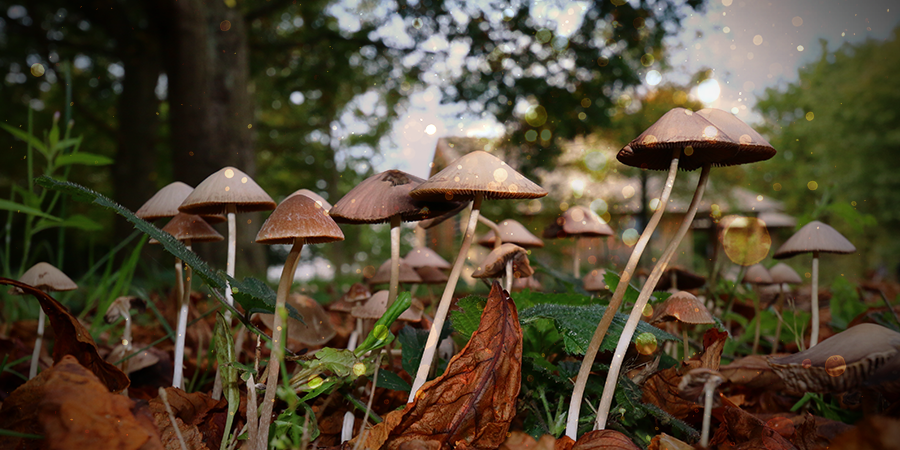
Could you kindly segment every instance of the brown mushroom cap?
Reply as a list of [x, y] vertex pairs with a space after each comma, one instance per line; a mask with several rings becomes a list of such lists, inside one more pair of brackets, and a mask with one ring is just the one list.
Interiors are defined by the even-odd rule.
[[763, 211], [757, 217], [764, 222], [767, 228], [792, 228], [796, 226], [796, 219], [790, 215], [775, 211]]
[[[497, 224], [500, 231], [502, 243], [510, 243], [518, 245], [524, 248], [537, 248], [545, 246], [543, 241], [532, 233], [523, 225], [517, 221], [510, 219], [506, 219]], [[494, 232], [490, 231], [477, 241], [479, 244], [486, 247], [493, 247], [495, 242]]]
[[425, 180], [398, 170], [388, 170], [368, 178], [355, 187], [339, 200], [330, 211], [331, 216], [338, 222], [355, 224], [378, 223], [389, 221], [392, 216], [399, 215], [403, 221], [416, 221], [438, 216], [458, 205], [445, 202], [427, 202], [416, 200], [410, 196], [410, 192]]
[[[329, 315], [321, 305], [312, 298], [300, 294], [294, 293], [289, 295], [286, 303], [294, 307], [303, 319], [303, 323], [288, 316], [287, 325], [287, 334], [289, 339], [297, 341], [307, 345], [323, 345], [335, 336], [336, 332], [331, 324]], [[273, 327], [274, 314], [258, 314], [259, 318], [270, 331]]]
[[448, 280], [448, 276], [438, 268], [430, 266], [422, 266], [414, 269], [422, 280], [421, 283], [426, 284], [445, 284]]
[[513, 278], [522, 278], [530, 276], [535, 273], [529, 263], [526, 250], [514, 244], [504, 243], [499, 247], [491, 251], [477, 269], [472, 274], [472, 278], [497, 278], [505, 276], [505, 269], [507, 261], [512, 261], [513, 265]]
[[237, 212], [246, 212], [272, 210], [277, 206], [270, 196], [250, 177], [238, 169], [229, 166], [223, 168], [209, 176], [195, 188], [178, 209], [182, 212], [193, 214], [224, 214], [227, 210], [227, 205], [235, 205]]
[[525, 289], [529, 289], [533, 291], [538, 291], [542, 289], [541, 283], [532, 276], [528, 276], [530, 277], [516, 278], [513, 280], [512, 289], [514, 291], [520, 291]]
[[57, 291], [67, 291], [74, 290], [78, 288], [77, 284], [56, 267], [46, 262], [39, 262], [30, 268], [20, 277], [19, 281], [32, 286], [46, 292]]
[[310, 190], [306, 189], [299, 189], [288, 196], [287, 198], [297, 195], [303, 195], [309, 197], [315, 201], [327, 211], [329, 211], [332, 209], [332, 205], [320, 195]]
[[608, 289], [604, 279], [606, 271], [606, 269], [593, 269], [586, 274], [582, 279], [584, 289], [589, 292], [596, 292]]
[[[152, 366], [159, 362], [160, 358], [154, 352], [155, 348], [151, 348], [132, 355], [124, 363], [124, 367], [123, 371], [127, 374]], [[129, 356], [129, 350], [123, 345], [119, 343], [112, 349], [105, 359], [109, 363], [113, 364], [120, 361], [127, 356]]]
[[843, 392], [859, 387], [871, 376], [897, 356], [900, 346], [900, 333], [879, 325], [864, 323], [832, 336], [809, 349], [789, 356], [769, 359], [769, 364], [792, 392], [836, 393]]
[[[375, 293], [363, 304], [355, 306], [351, 312], [351, 316], [362, 319], [378, 319], [382, 317], [387, 310], [387, 303], [389, 292], [384, 289]], [[421, 320], [423, 307], [418, 300], [413, 299], [410, 308], [405, 311], [399, 316], [399, 320], [411, 322], [417, 322]]]
[[803, 227], [784, 243], [773, 256], [776, 259], [788, 258], [802, 253], [821, 252], [847, 254], [856, 252], [855, 246], [836, 230], [830, 226], [818, 221], [812, 221]]
[[718, 371], [703, 367], [699, 367], [688, 371], [682, 377], [678, 387], [678, 393], [680, 397], [693, 402], [698, 402], [703, 401], [706, 386], [710, 381], [717, 386], [726, 380]]
[[760, 264], [754, 264], [747, 269], [743, 278], [742, 282], [747, 283], [761, 285], [767, 285], [775, 283], [772, 277], [766, 268]]
[[353, 283], [348, 290], [341, 298], [349, 302], [358, 302], [366, 300], [371, 297], [372, 294], [369, 288], [365, 284], [361, 283]]
[[416, 225], [426, 230], [436, 226], [441, 223], [455, 216], [468, 207], [470, 203], [465, 201], [460, 203], [452, 209], [441, 215], [430, 219], [423, 220], [418, 222]]
[[706, 284], [706, 278], [701, 275], [693, 273], [681, 267], [675, 266], [670, 266], [662, 275], [654, 290], [660, 290], [664, 291], [672, 288], [672, 276], [675, 275], [675, 281], [679, 290], [697, 289]]
[[603, 221], [598, 215], [588, 208], [581, 206], [574, 206], [569, 208], [549, 226], [543, 231], [543, 238], [564, 238], [572, 236], [585, 237], [597, 237], [610, 236], [614, 234], [612, 228]]
[[721, 165], [736, 165], [747, 164], [769, 159], [775, 155], [776, 151], [770, 143], [751, 127], [731, 113], [717, 108], [704, 108], [696, 113], [702, 116], [722, 130], [735, 141], [739, 144], [739, 151], [735, 157]]
[[343, 233], [335, 222], [330, 217], [323, 207], [310, 198], [302, 195], [298, 195], [284, 200], [272, 213], [262, 226], [257, 235], [256, 242], [263, 244], [292, 244], [297, 239], [304, 244], [315, 244], [339, 241], [344, 239]]
[[[153, 221], [162, 218], [176, 216], [179, 212], [178, 208], [193, 191], [195, 189], [182, 182], [176, 181], [162, 188], [141, 206], [135, 213], [136, 216], [148, 221]], [[209, 215], [203, 215], [203, 219], [212, 224], [226, 222], [225, 216], [218, 214], [211, 214]]]
[[660, 305], [656, 307], [652, 316], [648, 322], [653, 323], [674, 320], [688, 324], [714, 324], [715, 320], [706, 307], [691, 293], [684, 291], [679, 291], [672, 295]]
[[451, 163], [445, 168], [417, 187], [410, 193], [414, 198], [451, 201], [472, 200], [478, 192], [482, 193], [485, 199], [528, 199], [546, 196], [547, 191], [508, 166], [504, 161], [484, 151], [475, 151], [465, 155]]
[[[404, 261], [401, 257], [399, 263], [399, 274], [398, 283], [421, 283], [422, 279], [411, 266]], [[390, 283], [391, 259], [384, 261], [373, 276], [365, 280], [368, 283], [373, 285]]]
[[802, 280], [798, 273], [789, 266], [784, 263], [778, 263], [769, 270], [774, 284], [781, 284], [785, 283], [790, 284], [801, 284]]
[[440, 256], [437, 252], [427, 247], [418, 247], [413, 249], [403, 258], [405, 262], [415, 269], [423, 267], [433, 267], [439, 269], [451, 269], [451, 264]]
[[[198, 215], [178, 213], [162, 228], [162, 231], [167, 232], [180, 241], [184, 241], [189, 239], [193, 242], [212, 242], [224, 240], [224, 237], [215, 230], [205, 219]], [[160, 242], [155, 239], [151, 238], [149, 244], [157, 244]]]

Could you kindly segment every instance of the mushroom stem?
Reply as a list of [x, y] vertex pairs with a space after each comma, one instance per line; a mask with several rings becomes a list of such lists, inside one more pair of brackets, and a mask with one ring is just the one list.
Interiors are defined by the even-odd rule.
[[594, 429], [598, 430], [605, 429], [605, 427], [619, 374], [627, 350], [643, 310], [646, 305], [653, 290], [677, 250], [678, 246], [690, 227], [704, 193], [710, 170], [710, 164], [708, 163], [703, 166], [694, 196], [681, 225], [672, 241], [668, 245], [643, 287], [619, 338], [615, 353], [611, 362], [598, 411]]
[[689, 357], [689, 345], [688, 340], [687, 327], [685, 323], [680, 324], [683, 340], [683, 360], [687, 360]]
[[710, 380], [705, 383], [704, 388], [704, 411], [700, 443], [701, 447], [705, 448], [708, 446], [711, 421], [711, 413], [713, 405], [715, 390], [718, 384], [716, 381], [717, 377], [710, 377]]
[[499, 228], [497, 224], [491, 220], [479, 215], [478, 221], [483, 224], [490, 228], [493, 232], [495, 237], [494, 248], [495, 249], [499, 248], [502, 244], [502, 240]]
[[45, 325], [45, 314], [42, 308], [39, 308], [39, 312], [37, 333], [29, 371], [29, 379], [34, 378], [37, 374], [39, 359], [41, 351]]
[[176, 301], [179, 302], [183, 295], [184, 288], [183, 279], [183, 265], [182, 260], [176, 257], [175, 262], [175, 268], [176, 278], [175, 289]]
[[[186, 331], [187, 321], [189, 310], [189, 302], [190, 298], [192, 270], [190, 265], [184, 265], [184, 282], [182, 285], [182, 296], [180, 300], [180, 306], [176, 334], [176, 339], [175, 354], [173, 363], [174, 369], [172, 386], [183, 390], [183, 366]], [[191, 250], [191, 240], [185, 240], [184, 243], [188, 250]], [[178, 278], [181, 278], [181, 273]]]
[[349, 411], [344, 414], [341, 432], [341, 438], [340, 442], [343, 443], [352, 439], [353, 435], [353, 430], [355, 421], [355, 417], [353, 413]]
[[672, 190], [677, 172], [681, 148], [673, 150], [673, 156], [663, 190], [660, 196], [659, 207], [654, 213], [635, 246], [623, 272], [613, 296], [591, 339], [577, 376], [570, 401], [567, 419], [566, 436], [577, 441], [577, 429], [582, 399], [594, 360], [611, 323], [623, 300], [628, 286], [643, 252], [648, 242], [663, 214]]
[[818, 284], [819, 254], [818, 250], [813, 252], [812, 269], [812, 283], [811, 300], [812, 320], [810, 341], [809, 348], [813, 347], [818, 344], [819, 330], [819, 314], [818, 291]]
[[414, 402], [416, 394], [425, 382], [437, 348], [439, 338], [461, 271], [474, 236], [480, 209], [483, 198], [483, 193], [477, 192], [474, 198], [471, 211], [459, 253], [451, 270], [448, 281], [441, 298], [426, 342], [421, 361], [411, 388], [408, 403]]
[[388, 309], [392, 305], [396, 299], [398, 291], [400, 263], [400, 234], [401, 216], [398, 214], [390, 217], [391, 255], [390, 280], [388, 299], [387, 304]]
[[268, 432], [271, 421], [281, 364], [284, 359], [284, 347], [285, 343], [283, 338], [286, 334], [288, 324], [284, 320], [286, 313], [286, 302], [293, 280], [297, 264], [303, 245], [303, 241], [295, 238], [290, 252], [285, 261], [276, 296], [276, 302], [273, 321], [272, 350], [268, 365], [268, 374], [264, 399], [262, 404], [258, 432], [259, 436], [255, 448], [263, 449], [268, 448]]
[[752, 347], [751, 354], [753, 355], [757, 354], [760, 339], [761, 329], [760, 305], [759, 290], [754, 288], [756, 295], [754, 299], [755, 319], [755, 326], [754, 339]]
[[771, 354], [776, 354], [780, 344], [780, 337], [783, 321], [781, 313], [783, 309], [783, 307], [785, 296], [783, 288], [783, 283], [779, 283], [779, 297], [777, 302], [775, 308], [778, 314], [778, 321], [776, 327], [773, 346]]
[[417, 225], [414, 230], [415, 234], [416, 242], [416, 247], [418, 248], [425, 247], [427, 238], [426, 234], [426, 230], [420, 226]]
[[513, 281], [513, 262], [511, 258], [510, 260], [506, 262], [505, 269], [505, 288], [507, 292], [511, 292], [511, 288]]
[[[235, 274], [236, 244], [236, 204], [229, 204], [226, 206], [228, 229], [228, 241], [226, 267], [226, 273], [229, 277], [234, 278]], [[220, 400], [222, 392], [221, 376], [217, 366], [214, 385], [211, 397], [216, 400]], [[226, 279], [225, 297], [228, 304], [233, 307], [233, 295], [230, 283]], [[226, 310], [223, 315], [226, 324], [231, 327], [231, 310]]]
[[579, 239], [577, 236], [573, 238], [574, 243], [573, 258], [573, 274], [576, 279], [580, 278], [580, 256]]

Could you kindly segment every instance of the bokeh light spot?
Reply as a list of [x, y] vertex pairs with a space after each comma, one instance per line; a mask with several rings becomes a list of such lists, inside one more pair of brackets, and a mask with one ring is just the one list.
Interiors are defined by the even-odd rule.
[[826, 360], [825, 365], [826, 372], [833, 377], [837, 377], [841, 375], [845, 372], [846, 368], [846, 363], [844, 358], [840, 355], [832, 355]]
[[39, 63], [35, 63], [31, 66], [30, 70], [32, 75], [36, 77], [39, 77], [45, 74], [45, 69], [43, 65]]
[[763, 42], [763, 37], [760, 35], [755, 35], [753, 39], [753, 43], [758, 46], [762, 44]]
[[747, 266], [755, 264], [761, 261], [768, 255], [772, 241], [765, 224], [762, 220], [754, 217], [734, 216], [727, 216], [719, 223], [723, 229], [722, 240], [725, 252], [729, 259], [736, 264]]
[[646, 332], [637, 336], [635, 344], [636, 344], [637, 351], [643, 355], [651, 355], [657, 350], [658, 346], [656, 337], [652, 333]]
[[810, 111], [805, 114], [805, 117], [807, 121], [811, 121], [813, 120], [815, 116], [813, 112]]
[[224, 173], [225, 177], [229, 179], [234, 177], [234, 171], [231, 169], [226, 169]]
[[647, 74], [645, 79], [648, 85], [653, 86], [658, 85], [661, 81], [662, 77], [659, 71], [655, 70], [650, 70]]
[[223, 20], [220, 24], [220, 30], [223, 31], [229, 31], [231, 27], [231, 22], [227, 20]]
[[623, 231], [622, 236], [622, 242], [629, 246], [629, 247], [635, 245], [639, 237], [639, 234], [636, 229], [630, 228]]
[[778, 191], [779, 191], [782, 189], [782, 185], [779, 183], [774, 183], [773, 186], [773, 190]]
[[816, 181], [809, 181], [807, 184], [808, 189], [813, 191], [817, 189], [818, 187], [818, 185]]

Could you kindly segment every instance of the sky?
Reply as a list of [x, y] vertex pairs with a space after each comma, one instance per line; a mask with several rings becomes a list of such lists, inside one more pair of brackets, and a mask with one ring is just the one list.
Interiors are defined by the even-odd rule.
[[[684, 20], [680, 32], [669, 41], [672, 70], [661, 74], [648, 72], [643, 89], [652, 89], [652, 84], [671, 82], [686, 84], [697, 70], [712, 69], [712, 80], [691, 92], [708, 106], [730, 111], [751, 125], [760, 119], [753, 111], [757, 98], [769, 87], [777, 88], [797, 80], [798, 69], [817, 60], [822, 56], [821, 39], [828, 41], [828, 51], [834, 51], [845, 43], [859, 43], [868, 38], [883, 40], [889, 38], [900, 20], [900, 2], [883, 0], [710, 0], [703, 12], [692, 14]], [[466, 119], [461, 121], [453, 116], [459, 108], [441, 105], [439, 90], [431, 89], [413, 97], [410, 111], [398, 121], [393, 132], [394, 147], [384, 149], [384, 159], [375, 170], [400, 169], [424, 178], [428, 178], [429, 166], [438, 138], [445, 136], [496, 136], [500, 131], [499, 126], [489, 120]], [[576, 14], [581, 8], [577, 2], [570, 2]], [[538, 0], [535, 4], [548, 3], [559, 6], [562, 2], [542, 2]], [[567, 11], [572, 10], [563, 3], [558, 10]]]

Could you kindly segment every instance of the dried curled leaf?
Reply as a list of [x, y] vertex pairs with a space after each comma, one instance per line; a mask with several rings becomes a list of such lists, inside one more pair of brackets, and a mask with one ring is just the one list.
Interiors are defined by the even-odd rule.
[[452, 358], [443, 376], [424, 384], [415, 401], [402, 410], [389, 413], [383, 421], [368, 432], [361, 448], [397, 450], [408, 447], [416, 441], [414, 448], [457, 448], [496, 449], [505, 441], [510, 423], [516, 412], [515, 406], [521, 383], [522, 335], [515, 306], [507, 292], [503, 291], [498, 283], [494, 281], [480, 325], [465, 348]]
[[0, 277], [0, 284], [12, 285], [37, 299], [48, 318], [56, 337], [54, 345], [53, 358], [54, 362], [60, 362], [65, 355], [73, 355], [81, 365], [94, 373], [111, 392], [120, 392], [128, 387], [130, 382], [126, 374], [113, 365], [104, 360], [98, 353], [97, 347], [90, 334], [75, 317], [71, 315], [65, 307], [46, 293], [29, 285], [13, 280]]
[[641, 450], [638, 446], [631, 441], [632, 440], [620, 432], [613, 430], [595, 430], [584, 434], [578, 440], [572, 447], [572, 450], [599, 450], [603, 449], [610, 450]]
[[[184, 438], [189, 450], [214, 449], [219, 448], [224, 429], [227, 411], [227, 403], [225, 399], [215, 400], [205, 393], [200, 392], [192, 393], [187, 393], [178, 388], [170, 387], [166, 389], [166, 397], [176, 418], [176, 422]], [[161, 399], [158, 397], [150, 400], [150, 409], [156, 424], [159, 429], [162, 441], [166, 449], [175, 450], [181, 450], [180, 445], [165, 407]]]
[[760, 419], [726, 402], [723, 410], [716, 410], [716, 416], [721, 422], [709, 444], [709, 448], [717, 448], [754, 449], [781, 450], [795, 450], [797, 447]]

